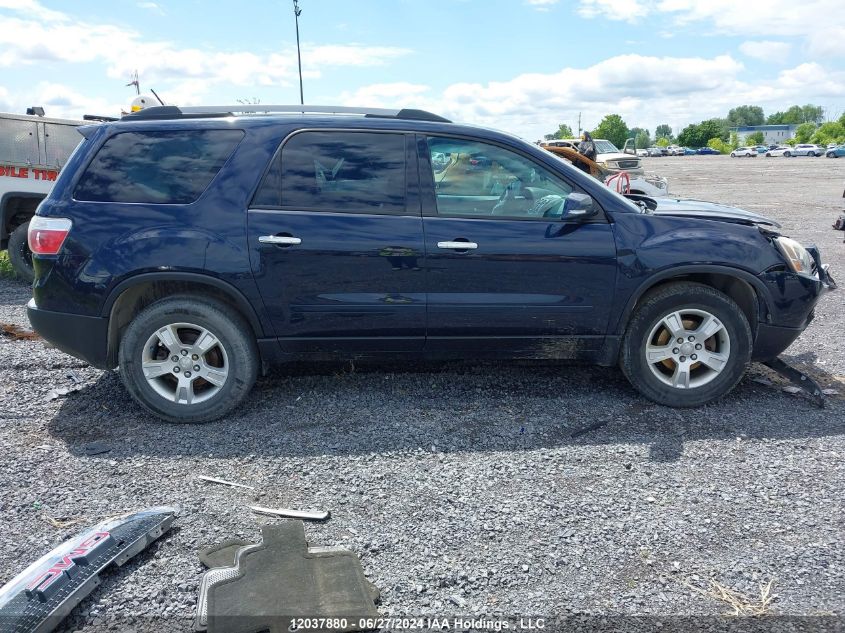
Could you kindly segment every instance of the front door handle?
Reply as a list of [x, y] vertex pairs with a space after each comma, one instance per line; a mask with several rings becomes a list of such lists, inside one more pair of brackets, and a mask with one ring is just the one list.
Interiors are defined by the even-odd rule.
[[258, 237], [258, 241], [263, 244], [270, 244], [286, 246], [291, 245], [298, 245], [302, 242], [301, 238], [291, 236], [279, 235], [266, 235]]
[[438, 248], [444, 249], [459, 250], [465, 250], [476, 249], [478, 248], [478, 244], [474, 242], [456, 240], [454, 241], [442, 241], [437, 243]]

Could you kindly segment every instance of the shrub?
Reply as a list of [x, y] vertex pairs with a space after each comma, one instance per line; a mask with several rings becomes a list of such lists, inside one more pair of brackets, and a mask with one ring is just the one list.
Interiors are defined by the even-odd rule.
[[720, 152], [724, 154], [729, 154], [734, 148], [728, 143], [724, 141], [718, 137], [714, 137], [707, 141], [707, 146]]

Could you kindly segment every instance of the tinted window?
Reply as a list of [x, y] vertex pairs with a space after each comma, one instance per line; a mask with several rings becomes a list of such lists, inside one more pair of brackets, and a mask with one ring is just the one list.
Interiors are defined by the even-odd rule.
[[239, 130], [186, 130], [167, 132], [129, 132], [119, 133], [106, 141], [83, 174], [74, 193], [74, 199], [86, 201], [173, 204], [187, 204], [196, 200], [219, 171], [244, 134]]
[[518, 218], [562, 217], [564, 202], [573, 189], [541, 165], [523, 156], [497, 146], [468, 140], [429, 136], [428, 141], [436, 193], [438, 214], [448, 216], [498, 216]]
[[402, 134], [317, 132], [305, 132], [293, 136], [283, 147], [281, 155], [282, 206], [289, 208], [345, 212], [399, 213], [405, 210], [405, 138]]

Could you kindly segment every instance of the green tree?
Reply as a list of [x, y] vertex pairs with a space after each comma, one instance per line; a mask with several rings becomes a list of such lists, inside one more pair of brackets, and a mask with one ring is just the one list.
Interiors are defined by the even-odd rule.
[[730, 144], [724, 141], [719, 137], [715, 137], [708, 140], [706, 144], [709, 147], [718, 151], [723, 154], [731, 152], [734, 148], [731, 147]]
[[668, 147], [670, 143], [669, 139], [665, 137], [661, 137], [656, 140], [655, 144], [660, 147]]
[[628, 128], [621, 116], [617, 114], [609, 114], [604, 117], [600, 123], [592, 133], [594, 138], [609, 140], [618, 147], [622, 147], [629, 136]]
[[553, 133], [548, 134], [544, 135], [544, 140], [563, 139], [569, 139], [574, 138], [572, 130], [570, 126], [566, 124], [563, 123], [559, 124], [558, 130]]
[[728, 146], [730, 146], [731, 150], [739, 148], [739, 143], [738, 134], [735, 132], [731, 132], [729, 138]]
[[821, 145], [826, 145], [834, 142], [838, 143], [845, 142], [845, 125], [835, 121], [823, 123], [814, 133], [811, 138], [811, 142]]
[[727, 144], [729, 137], [729, 133], [726, 119], [713, 118], [696, 124], [692, 124], [683, 129], [678, 136], [678, 143], [684, 146], [697, 148], [705, 146], [711, 138], [718, 138]]
[[799, 125], [805, 123], [811, 123], [818, 124], [822, 122], [824, 117], [824, 107], [807, 104], [803, 106], [793, 105], [784, 112], [776, 112], [768, 117], [766, 123], [769, 124], [788, 124]]
[[698, 147], [702, 146], [698, 142], [698, 126], [695, 124], [690, 124], [681, 131], [678, 136], [678, 143], [683, 146], [690, 147]]
[[746, 145], [761, 145], [765, 142], [765, 138], [763, 132], [758, 131], [747, 135], [744, 141]]
[[655, 134], [655, 138], [659, 139], [664, 138], [670, 141], [674, 139], [672, 132], [672, 128], [667, 124], [661, 124], [656, 127]]
[[734, 108], [729, 111], [727, 119], [731, 127], [742, 126], [752, 126], [763, 125], [765, 121], [765, 117], [763, 109], [759, 106], [747, 105], [743, 105]]
[[811, 104], [808, 104], [801, 107], [803, 122], [810, 122], [818, 125], [822, 123], [824, 119], [824, 109], [820, 106], [815, 106]]
[[806, 122], [799, 125], [796, 129], [795, 134], [795, 138], [798, 143], [808, 143], [816, 130], [816, 124], [811, 122]]
[[635, 139], [635, 145], [637, 149], [643, 149], [648, 148], [651, 144], [651, 138], [648, 130], [641, 130], [636, 134]]

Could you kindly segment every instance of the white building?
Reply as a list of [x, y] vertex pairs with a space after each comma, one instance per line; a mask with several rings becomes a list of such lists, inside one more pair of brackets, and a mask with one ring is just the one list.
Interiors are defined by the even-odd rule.
[[731, 132], [735, 132], [741, 145], [746, 144], [746, 139], [748, 135], [758, 132], [762, 132], [764, 137], [764, 144], [768, 145], [775, 144], [782, 145], [786, 140], [794, 137], [797, 125], [793, 124], [780, 124], [776, 125], [742, 126], [729, 128]]

